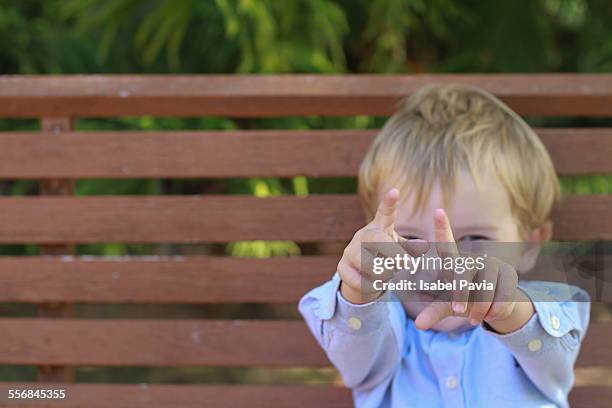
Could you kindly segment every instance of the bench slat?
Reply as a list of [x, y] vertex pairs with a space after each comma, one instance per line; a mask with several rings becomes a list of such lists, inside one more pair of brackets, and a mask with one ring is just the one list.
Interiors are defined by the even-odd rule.
[[610, 217], [610, 212], [612, 208], [612, 195], [602, 195], [582, 196], [577, 195], [564, 197], [564, 203], [554, 212], [552, 216], [554, 223], [553, 239], [562, 241], [603, 240], [612, 240], [612, 217]]
[[[235, 367], [244, 366], [295, 366], [322, 367], [330, 365], [328, 360], [302, 321], [267, 320], [196, 320], [72, 319], [49, 319], [1, 318], [0, 323], [0, 364], [37, 365], [43, 364], [76, 366], [80, 365], [105, 366], [200, 366], [205, 365]], [[594, 322], [589, 329], [577, 365], [582, 366], [601, 366], [612, 365], [612, 355], [607, 352], [612, 331], [612, 324]]]
[[310, 115], [386, 115], [392, 112], [398, 99], [423, 85], [435, 82], [460, 83], [479, 86], [499, 96], [520, 114], [543, 115], [611, 116], [612, 112], [612, 75], [584, 74], [449, 74], [445, 75], [282, 75], [248, 76], [231, 75], [145, 76], [124, 75], [54, 76], [7, 76], [0, 78], [0, 117], [31, 117], [54, 116], [94, 117], [148, 115], [165, 116], [199, 116], [210, 115], [244, 117]]
[[[348, 408], [353, 406], [350, 391], [345, 388], [327, 385], [220, 385], [172, 385], [158, 384], [152, 385], [112, 384], [73, 384], [49, 383], [42, 385], [38, 383], [0, 383], [0, 390], [4, 391], [3, 395], [7, 395], [7, 389], [66, 389], [69, 398], [64, 401], [42, 403], [38, 400], [33, 407], [60, 407], [73, 408], [86, 406], [93, 408], [149, 408], [173, 406], [191, 408], [206, 406], [222, 408], [234, 408], [238, 406], [248, 406], [254, 408], [298, 408], [314, 406], [322, 408]], [[612, 388], [600, 386], [576, 387], [570, 394], [570, 403], [574, 406], [584, 408], [607, 408], [612, 397]], [[0, 400], [0, 408], [10, 408], [16, 405]]]
[[583, 408], [605, 408], [609, 407], [612, 396], [612, 387], [598, 386], [586, 386], [574, 388], [570, 394], [569, 399], [571, 406]]
[[134, 303], [215, 303], [253, 302], [284, 303], [295, 302], [310, 289], [329, 279], [335, 270], [338, 262], [338, 256], [322, 256], [260, 259], [204, 256], [176, 257], [128, 257], [124, 258], [56, 257], [14, 257], [2, 256], [0, 260], [0, 302], [33, 302]]
[[50, 319], [0, 318], [0, 364], [50, 365], [155, 366], [199, 366], [206, 365], [236, 367], [243, 366], [299, 366], [322, 367], [330, 364], [303, 322], [299, 321], [191, 320], [75, 319]]
[[[193, 196], [98, 196], [76, 197], [0, 197], [0, 243], [19, 243], [24, 242], [53, 243], [132, 242], [152, 243], [171, 242], [221, 242], [256, 239], [310, 241], [338, 241], [350, 239], [356, 230], [363, 226], [364, 220], [356, 195], [314, 195], [306, 197], [287, 196], [269, 197], [197, 195]], [[555, 238], [561, 240], [583, 240], [612, 239], [612, 218], [608, 216], [612, 203], [612, 195], [567, 197], [561, 209], [556, 213]]]
[[[49, 302], [179, 304], [238, 303], [295, 303], [309, 290], [328, 280], [336, 269], [341, 254], [333, 256], [276, 257], [265, 259], [229, 257], [221, 256], [160, 256], [93, 257], [87, 256], [42, 256], [0, 256], [0, 302], [44, 303]], [[522, 279], [567, 282], [566, 274], [540, 269], [530, 273]], [[572, 275], [572, 283], [583, 287], [595, 297], [594, 282]], [[612, 265], [612, 258], [604, 258], [604, 265]]]
[[[28, 132], [0, 132], [0, 149], [3, 153], [3, 159], [0, 163], [0, 178], [14, 179], [61, 178], [75, 179], [84, 178], [120, 178], [247, 177], [259, 176], [286, 177], [301, 175], [316, 177], [327, 176], [355, 176], [363, 156], [378, 130], [333, 130], [299, 131], [284, 130], [280, 131], [170, 132], [79, 132], [48, 135]], [[612, 128], [551, 128], [537, 130], [552, 157], [558, 173], [565, 175], [612, 174]]]
[[7, 404], [8, 389], [65, 389], [68, 397], [65, 401], [46, 401], [37, 400], [32, 405], [33, 407], [98, 408], [149, 408], [164, 407], [199, 408], [203, 407], [230, 408], [247, 406], [253, 408], [299, 408], [308, 407], [337, 408], [348, 408], [352, 406], [352, 399], [349, 389], [326, 385], [285, 385], [281, 386], [261, 385], [172, 385], [93, 384], [37, 383], [0, 383], [0, 389], [3, 393], [3, 397], [0, 401], [0, 408], [12, 408], [16, 406], [14, 401]]

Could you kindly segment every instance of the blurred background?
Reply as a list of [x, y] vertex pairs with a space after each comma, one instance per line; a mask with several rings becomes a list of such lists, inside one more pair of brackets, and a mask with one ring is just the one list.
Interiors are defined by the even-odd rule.
[[[364, 73], [525, 72], [612, 72], [612, 8], [609, 0], [286, 0], [0, 0], [0, 74], [227, 74], [311, 73], [324, 74]], [[256, 178], [252, 179], [78, 180], [75, 185], [76, 195], [167, 194], [251, 194], [262, 197], [282, 194], [355, 193], [356, 179], [294, 177], [290, 179]], [[131, 368], [79, 368], [76, 373], [77, 381], [132, 382], [254, 382], [259, 383], [326, 382], [336, 380], [332, 369], [250, 369], [206, 367], [177, 369]], [[177, 118], [138, 117], [76, 120], [75, 130], [238, 129], [268, 129], [379, 128], [386, 118], [359, 116], [351, 117], [293, 117], [277, 119]], [[76, 254], [101, 255], [207, 254], [261, 257], [329, 253], [338, 249], [288, 242], [248, 241], [217, 245], [145, 245], [109, 243], [77, 246]], [[257, 318], [264, 315], [298, 319], [294, 305], [269, 306], [263, 305], [75, 305], [74, 315], [86, 317], [130, 317]], [[564, 191], [586, 194], [609, 194], [612, 190], [612, 176], [563, 177]], [[526, 118], [535, 126], [612, 126], [610, 118]], [[1, 195], [37, 195], [39, 181], [4, 181], [0, 181]], [[0, 381], [35, 380], [37, 371], [32, 367], [0, 367]], [[36, 308], [31, 305], [0, 304], [1, 316], [36, 316]], [[0, 130], [39, 130], [38, 120], [0, 120]], [[1, 245], [1, 254], [32, 255], [40, 253], [37, 245]], [[611, 378], [607, 373], [592, 373], [603, 378]]]

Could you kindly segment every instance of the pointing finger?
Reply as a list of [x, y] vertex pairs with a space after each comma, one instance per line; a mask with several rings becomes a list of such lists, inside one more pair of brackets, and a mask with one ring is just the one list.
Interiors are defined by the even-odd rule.
[[439, 208], [434, 211], [434, 222], [435, 236], [436, 242], [442, 242], [455, 243], [455, 241], [450, 224], [449, 219], [444, 209]]
[[[459, 255], [459, 253], [450, 224], [449, 218], [443, 209], [436, 209], [434, 213], [434, 225], [436, 245], [437, 252], [440, 257], [455, 257]], [[467, 309], [467, 302], [469, 298], [469, 290], [465, 289], [454, 292], [452, 307], [455, 313], [464, 313]], [[454, 280], [456, 277], [453, 271], [452, 272]]]
[[434, 326], [440, 321], [449, 316], [453, 316], [453, 312], [449, 302], [442, 302], [434, 301], [424, 308], [415, 319], [415, 324], [418, 329], [425, 330], [431, 329]]
[[446, 256], [454, 257], [459, 254], [455, 241], [447, 214], [443, 209], [436, 209], [434, 215], [434, 225], [436, 246], [438, 254], [443, 257], [448, 257]]
[[384, 229], [388, 229], [392, 230], [394, 227], [396, 212], [397, 211], [396, 207], [399, 200], [399, 190], [395, 188], [391, 188], [385, 195], [377, 210], [373, 223], [379, 227]]

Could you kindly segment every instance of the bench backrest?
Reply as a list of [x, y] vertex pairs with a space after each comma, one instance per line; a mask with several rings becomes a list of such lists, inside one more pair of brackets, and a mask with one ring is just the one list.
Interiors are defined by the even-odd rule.
[[[520, 114], [530, 116], [612, 117], [612, 75], [565, 75], [319, 76], [129, 76], [0, 77], [0, 117], [41, 119], [41, 132], [0, 132], [0, 180], [32, 179], [40, 181], [40, 195], [0, 198], [0, 244], [27, 243], [40, 245], [40, 256], [0, 256], [0, 301], [35, 304], [40, 318], [0, 317], [0, 364], [37, 366], [40, 381], [70, 381], [71, 368], [97, 366], [122, 367], [329, 367], [329, 363], [300, 319], [265, 320], [136, 318], [124, 319], [72, 318], [70, 304], [274, 304], [294, 306], [304, 292], [328, 279], [335, 269], [341, 245], [332, 245], [327, 254], [286, 258], [250, 259], [203, 255], [105, 258], [72, 256], [75, 244], [102, 243], [223, 243], [241, 240], [291, 240], [302, 243], [334, 243], [347, 241], [364, 221], [355, 194], [330, 194], [257, 198], [248, 195], [74, 196], [73, 186], [76, 179], [136, 179], [266, 177], [353, 177], [376, 130], [91, 131], [72, 131], [74, 119], [126, 116], [219, 116], [235, 118], [306, 116], [390, 115], [398, 99], [429, 82], [459, 82], [480, 86], [499, 96]], [[260, 407], [351, 406], [349, 392], [333, 385], [182, 385], [74, 384], [64, 406], [240, 406], [244, 404]], [[612, 128], [538, 128], [538, 132], [550, 152], [558, 172], [563, 175], [612, 174]], [[612, 240], [612, 195], [569, 196], [555, 216], [556, 240]], [[594, 321], [577, 364], [578, 368], [612, 366], [612, 324]], [[603, 406], [612, 396], [611, 388], [585, 385], [571, 393], [576, 406]], [[3, 384], [11, 388], [41, 387], [35, 383]]]

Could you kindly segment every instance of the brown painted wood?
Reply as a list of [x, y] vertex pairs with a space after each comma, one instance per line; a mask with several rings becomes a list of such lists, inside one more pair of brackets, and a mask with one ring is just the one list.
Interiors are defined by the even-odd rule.
[[[140, 242], [160, 243], [165, 242], [221, 242], [256, 239], [291, 240], [307, 242], [349, 240], [365, 220], [355, 195], [314, 195], [306, 197], [286, 196], [270, 197], [195, 195], [191, 196], [99, 196], [77, 197], [0, 197], [0, 243], [36, 242], [41, 243]], [[556, 212], [555, 238], [561, 240], [591, 240], [612, 238], [612, 220], [609, 216], [612, 200], [611, 195], [567, 197], [561, 209]]]
[[590, 322], [586, 337], [583, 341], [577, 363], [578, 366], [607, 366], [612, 365], [612, 353], [610, 353], [610, 339], [612, 336], [612, 322]]
[[[53, 144], [54, 139], [62, 134], [73, 130], [73, 121], [68, 117], [46, 117], [41, 120], [41, 130], [46, 133], [42, 135], [37, 133], [37, 138], [43, 138]], [[55, 178], [46, 178], [52, 176], [46, 176], [40, 183], [40, 194], [46, 196], [69, 196], [73, 194], [74, 185], [71, 180]], [[43, 365], [38, 368], [38, 377], [40, 381], [47, 382], [64, 382], [73, 380], [74, 374], [72, 370], [61, 366]], [[72, 315], [72, 308], [70, 304], [51, 302], [38, 305], [38, 312], [39, 316], [48, 318], [57, 317], [68, 317]], [[69, 244], [57, 243], [50, 243], [52, 244], [40, 245], [40, 251], [41, 255], [51, 254], [54, 255], [68, 255], [74, 253], [74, 246]]]
[[326, 281], [335, 272], [339, 257], [334, 256], [257, 259], [207, 256], [177, 257], [124, 257], [120, 258], [84, 257], [5, 257], [0, 257], [0, 302], [35, 302], [126, 303], [233, 303], [255, 302], [284, 303], [295, 302], [310, 289]]
[[[178, 132], [85, 132], [63, 133], [43, 138], [39, 133], [23, 132], [0, 132], [0, 149], [3, 153], [3, 159], [0, 163], [0, 178], [15, 179], [34, 179], [52, 177], [72, 179], [87, 178], [126, 178], [239, 177], [256, 176], [289, 177], [300, 175], [316, 177], [325, 176], [356, 176], [361, 160], [378, 130], [319, 130], [313, 131], [272, 130], [268, 131]], [[612, 129], [590, 129], [536, 129], [549, 151], [558, 172], [563, 175], [612, 174]]]
[[554, 239], [563, 241], [596, 240], [612, 240], [612, 217], [609, 216], [612, 209], [612, 195], [584, 196], [566, 196], [563, 203], [553, 214], [554, 226], [554, 231], [553, 235]]
[[606, 408], [610, 406], [610, 402], [612, 399], [612, 387], [598, 386], [586, 386], [584, 387], [577, 387], [573, 389], [569, 396], [569, 400], [572, 407], [583, 408]]
[[260, 131], [184, 132], [79, 132], [48, 140], [40, 138], [38, 134], [26, 132], [0, 132], [0, 147], [7, 159], [0, 162], [0, 177], [10, 179], [35, 179], [48, 174], [55, 176], [75, 178], [198, 177], [234, 177], [257, 176], [291, 177], [296, 175], [321, 176], [355, 176], [360, 162], [376, 131], [357, 130], [289, 131]]
[[196, 366], [207, 365], [236, 367], [252, 365], [259, 366], [307, 366], [316, 367], [329, 365], [326, 357], [302, 321], [242, 321], [220, 320], [155, 320], [107, 319], [94, 320], [78, 319], [40, 319], [6, 318], [0, 320], [0, 364], [100, 365], [115, 366], [131, 365], [136, 366]]
[[[80, 408], [80, 407], [103, 408], [150, 408], [176, 406], [174, 407], [197, 408], [204, 406], [223, 408], [234, 408], [240, 406], [248, 406], [254, 408], [298, 408], [314, 406], [322, 408], [348, 408], [353, 406], [350, 390], [341, 387], [326, 385], [250, 385], [246, 384], [234, 385], [179, 385], [145, 384], [136, 385], [128, 384], [46, 384], [46, 389], [66, 389], [69, 396], [66, 400], [54, 402], [37, 402], [31, 406], [44, 408], [51, 407]], [[582, 408], [607, 408], [612, 397], [612, 388], [601, 386], [576, 387], [570, 394], [570, 403], [574, 406]], [[33, 389], [42, 388], [38, 383], [0, 383], [0, 390], [5, 396], [8, 389]], [[16, 407], [2, 398], [0, 408]]]
[[254, 76], [222, 75], [189, 75], [181, 76], [143, 75], [9, 76], [0, 77], [0, 117], [29, 117], [52, 116], [95, 117], [145, 115], [168, 116], [197, 116], [210, 115], [243, 117], [310, 115], [389, 115], [400, 98], [429, 83], [459, 83], [479, 86], [496, 94], [520, 114], [543, 115], [611, 116], [612, 112], [612, 76], [603, 74], [447, 74], [443, 75], [264, 75]]
[[[193, 408], [209, 407], [222, 408], [233, 408], [247, 406], [253, 408], [302, 408], [307, 407], [336, 408], [348, 408], [352, 406], [352, 399], [349, 389], [326, 385], [284, 385], [280, 386], [264, 385], [205, 385], [115, 384], [111, 385], [103, 384], [51, 384], [44, 386], [50, 389], [66, 389], [69, 396], [66, 400], [59, 402], [45, 402], [37, 401], [32, 403], [32, 407], [99, 408], [143, 408], [170, 407]], [[40, 384], [32, 383], [0, 383], [0, 390], [3, 394], [0, 400], [0, 407], [15, 408], [15, 403], [7, 403], [5, 397], [8, 389], [41, 388]]]
[[355, 196], [336, 195], [303, 197], [285, 196], [261, 199], [245, 196], [225, 196], [195, 195], [186, 196], [109, 196], [69, 198], [57, 197], [5, 197], [0, 199], [0, 225], [4, 226], [0, 231], [0, 242], [28, 241], [41, 242], [192, 242], [202, 241], [219, 242], [244, 239], [292, 239], [308, 241], [347, 239], [364, 222]]
[[556, 169], [560, 175], [612, 174], [612, 129], [598, 128], [538, 128], [536, 131], [545, 145], [552, 159]]
[[[240, 258], [217, 256], [135, 256], [131, 257], [49, 256], [0, 256], [0, 302], [19, 302], [36, 303], [45, 302], [178, 304], [235, 303], [295, 303], [309, 290], [327, 281], [335, 271], [341, 254], [327, 256], [279, 257], [266, 259]], [[567, 282], [583, 287], [595, 297], [594, 282], [575, 273], [570, 275], [559, 273], [558, 265], [549, 270], [544, 264], [542, 268], [521, 277], [522, 279]], [[612, 264], [612, 258], [608, 257], [603, 261], [606, 266]]]
[[[294, 366], [321, 367], [330, 365], [327, 358], [302, 321], [262, 320], [146, 320], [120, 319], [48, 319], [2, 318], [0, 322], [0, 364], [14, 364], [33, 365], [44, 364], [76, 366], [80, 365], [105, 366], [196, 366], [207, 365], [232, 367], [247, 366]], [[590, 327], [577, 362], [577, 366], [603, 366], [612, 365], [612, 354], [608, 353], [612, 324], [595, 322]]]

